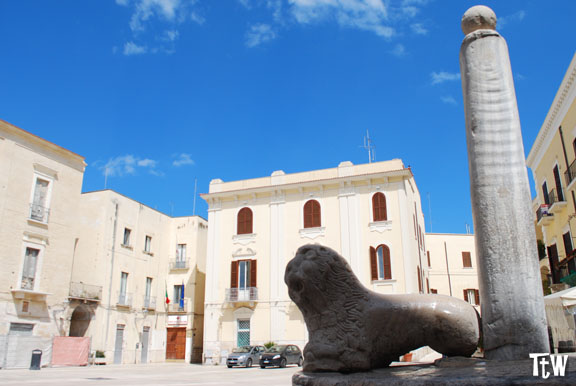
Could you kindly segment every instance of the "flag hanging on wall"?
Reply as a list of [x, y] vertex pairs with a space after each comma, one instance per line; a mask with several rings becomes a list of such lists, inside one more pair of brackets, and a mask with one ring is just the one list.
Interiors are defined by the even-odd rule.
[[180, 300], [179, 302], [179, 306], [182, 310], [184, 307], [184, 282], [182, 282], [181, 289]]
[[170, 303], [170, 300], [168, 296], [167, 288], [166, 286], [165, 299], [165, 303], [168, 304]]

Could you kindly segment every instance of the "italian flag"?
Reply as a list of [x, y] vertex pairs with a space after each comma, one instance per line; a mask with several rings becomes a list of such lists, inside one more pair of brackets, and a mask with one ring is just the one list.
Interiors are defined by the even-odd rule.
[[170, 303], [170, 300], [168, 296], [167, 288], [166, 287], [165, 298], [165, 303], [168, 304]]

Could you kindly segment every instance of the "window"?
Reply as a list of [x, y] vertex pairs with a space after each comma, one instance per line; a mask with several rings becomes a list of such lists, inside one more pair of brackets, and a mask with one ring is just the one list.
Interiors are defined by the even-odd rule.
[[151, 243], [152, 237], [147, 235], [146, 237], [145, 235], [145, 241], [144, 252], [149, 253], [151, 253]]
[[253, 214], [251, 209], [246, 207], [241, 209], [238, 213], [237, 220], [237, 234], [253, 234]]
[[149, 277], [147, 277], [146, 280], [145, 294], [144, 301], [144, 307], [148, 308], [151, 304], [151, 297], [152, 281], [153, 279]]
[[547, 186], [547, 184], [545, 181], [542, 186], [542, 190], [543, 194], [544, 204], [549, 204], [550, 202]]
[[38, 261], [40, 250], [35, 248], [27, 247], [25, 251], [24, 261], [22, 273], [20, 289], [34, 290], [35, 286], [35, 280]]
[[565, 250], [566, 257], [567, 257], [572, 254], [573, 249], [572, 240], [570, 233], [571, 232], [566, 232], [568, 233], [563, 234], [563, 239]]
[[240, 260], [231, 262], [231, 285], [230, 298], [236, 300], [254, 300], [256, 296], [257, 278], [257, 260]]
[[130, 246], [130, 243], [131, 229], [127, 228], [124, 228], [124, 232], [123, 243], [124, 246]]
[[30, 211], [30, 218], [34, 220], [46, 223], [48, 222], [50, 185], [50, 180], [36, 176], [34, 184], [34, 189]]
[[427, 277], [426, 279], [427, 293], [430, 293], [430, 289], [429, 280]]
[[387, 216], [386, 199], [383, 193], [377, 192], [372, 196], [373, 222], [380, 221], [387, 221]]
[[127, 304], [127, 293], [126, 295], [127, 285], [128, 273], [124, 272], [121, 272], [121, 279], [119, 297], [118, 304], [124, 305]]
[[10, 323], [9, 331], [8, 335], [23, 335], [28, 336], [32, 335], [34, 326], [34, 324], [28, 323]]
[[438, 293], [437, 289], [435, 289], [431, 288], [430, 291], [431, 294], [436, 294]]
[[181, 285], [174, 285], [174, 293], [173, 291], [174, 297], [173, 296], [174, 302], [174, 304], [178, 304], [179, 311], [184, 309], [184, 288], [185, 290], [184, 284]]
[[422, 285], [422, 281], [420, 268], [418, 265], [417, 267], [418, 285], [418, 289], [421, 294], [423, 291]]
[[431, 252], [427, 251], [427, 259], [428, 267], [431, 267], [431, 264], [430, 253]]
[[480, 305], [479, 296], [479, 290], [475, 289], [465, 289], [463, 290], [464, 296], [464, 300], [468, 302], [469, 304], [474, 305]]
[[556, 195], [557, 201], [564, 201], [563, 191], [562, 188], [561, 181], [559, 173], [558, 165], [556, 165], [553, 170], [554, 179], [555, 179], [556, 192], [557, 196]]
[[245, 346], [249, 346], [250, 344], [250, 320], [237, 320], [237, 345], [238, 347]]
[[469, 252], [462, 252], [463, 267], [466, 268], [472, 268], [471, 253]]
[[319, 202], [315, 200], [309, 200], [304, 206], [304, 228], [321, 227], [321, 208]]
[[372, 280], [392, 280], [391, 265], [390, 256], [390, 252], [389, 248], [385, 245], [380, 245], [376, 248], [370, 247], [370, 253], [371, 275]]

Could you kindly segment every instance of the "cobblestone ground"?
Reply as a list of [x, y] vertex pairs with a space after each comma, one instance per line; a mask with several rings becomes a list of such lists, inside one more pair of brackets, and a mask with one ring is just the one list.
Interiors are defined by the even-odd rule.
[[240, 385], [261, 386], [291, 385], [292, 375], [302, 369], [295, 366], [290, 366], [284, 369], [276, 368], [261, 369], [257, 367], [249, 368], [235, 368], [229, 369], [224, 366], [207, 366], [178, 363], [163, 363], [161, 364], [133, 365], [114, 365], [79, 367], [44, 368], [40, 370], [14, 369], [0, 370], [0, 385], [52, 385], [65, 386], [92, 385], [96, 386], [117, 385], [200, 385], [223, 386]]

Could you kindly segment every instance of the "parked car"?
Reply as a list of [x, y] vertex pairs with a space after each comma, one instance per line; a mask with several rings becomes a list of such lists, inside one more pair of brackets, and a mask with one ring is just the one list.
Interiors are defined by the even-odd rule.
[[234, 366], [238, 366], [251, 367], [253, 363], [258, 363], [259, 359], [261, 355], [265, 350], [265, 346], [242, 346], [232, 350], [232, 353], [229, 354], [226, 361], [227, 367], [230, 368]]
[[269, 348], [260, 358], [260, 367], [264, 368], [268, 366], [273, 366], [286, 367], [287, 364], [296, 364], [301, 367], [303, 363], [303, 355], [301, 351], [297, 346], [293, 345], [279, 345]]

